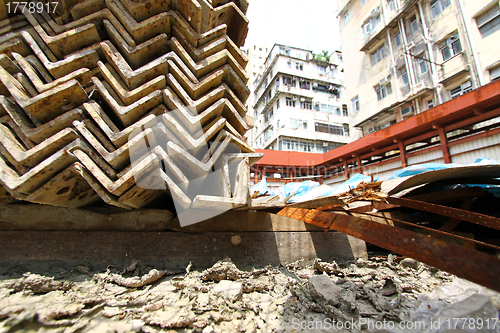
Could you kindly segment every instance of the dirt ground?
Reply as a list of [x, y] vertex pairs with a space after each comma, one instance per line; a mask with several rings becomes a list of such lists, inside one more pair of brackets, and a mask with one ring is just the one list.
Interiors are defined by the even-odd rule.
[[[346, 332], [367, 331], [400, 332], [444, 332], [446, 320], [460, 315], [474, 320], [475, 325], [491, 317], [488, 326], [471, 332], [499, 332], [493, 326], [494, 317], [498, 322], [499, 294], [418, 262], [389, 255], [342, 264], [313, 261], [300, 261], [281, 266], [249, 271], [241, 271], [227, 258], [207, 270], [197, 271], [195, 267], [188, 266], [185, 272], [164, 272], [144, 267], [137, 261], [121, 271], [111, 266], [105, 273], [91, 272], [89, 267], [82, 265], [56, 277], [25, 273], [23, 277], [0, 276], [0, 332], [247, 332]], [[418, 321], [426, 325], [417, 327]]]

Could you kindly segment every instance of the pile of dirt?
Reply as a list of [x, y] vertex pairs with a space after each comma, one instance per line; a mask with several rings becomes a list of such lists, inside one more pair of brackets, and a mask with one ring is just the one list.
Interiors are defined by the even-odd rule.
[[[327, 263], [317, 260], [313, 262], [299, 261], [282, 266], [242, 272], [227, 258], [204, 271], [193, 270], [190, 265], [183, 274], [171, 275], [167, 272], [151, 270], [142, 273], [134, 266], [135, 277], [127, 269], [120, 274], [109, 272], [93, 275], [79, 273], [62, 280], [29, 274], [20, 279], [5, 279], [0, 282], [0, 332], [12, 332], [22, 330], [65, 332], [113, 331], [118, 332], [162, 332], [172, 330], [182, 332], [276, 332], [330, 330], [335, 323], [354, 323], [355, 326], [340, 331], [371, 331], [370, 323], [383, 322], [396, 324], [417, 319], [416, 314], [427, 315], [428, 321], [449, 303], [460, 302], [466, 298], [443, 299], [442, 295], [451, 293], [449, 289], [438, 297], [431, 298], [438, 288], [450, 288], [458, 279], [451, 275], [410, 259], [403, 259], [390, 256], [357, 261], [347, 264]], [[498, 311], [500, 296], [489, 291], [489, 299], [475, 300], [475, 304], [481, 304], [481, 310]], [[483, 293], [485, 288], [470, 292], [472, 284], [467, 282], [468, 295]]]

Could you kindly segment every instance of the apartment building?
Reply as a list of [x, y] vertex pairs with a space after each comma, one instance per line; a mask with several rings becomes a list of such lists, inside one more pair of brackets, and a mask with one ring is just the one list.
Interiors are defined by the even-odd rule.
[[339, 18], [344, 59], [346, 95], [350, 113], [353, 139], [372, 133], [461, 95], [500, 77], [500, 9], [498, 1], [484, 0], [467, 1], [460, 0], [339, 0]]
[[343, 76], [342, 57], [340, 52], [335, 52], [329, 56], [315, 56], [312, 51], [279, 44], [274, 44], [265, 60], [263, 73], [259, 75], [253, 87], [255, 98], [253, 107], [255, 122], [253, 133], [253, 148], [309, 152], [325, 152], [350, 142], [350, 132], [348, 111], [343, 84]]
[[[246, 72], [248, 79], [247, 85], [250, 90], [250, 94], [245, 104], [247, 110], [251, 110], [253, 107], [255, 99], [255, 95], [253, 89], [254, 84], [258, 77], [264, 70], [264, 63], [266, 58], [268, 54], [268, 47], [263, 46], [259, 45], [251, 45], [246, 49], [244, 51], [248, 58], [248, 64], [247, 62]], [[245, 133], [244, 137], [247, 143], [252, 144], [253, 140], [253, 136], [254, 132], [251, 130]]]

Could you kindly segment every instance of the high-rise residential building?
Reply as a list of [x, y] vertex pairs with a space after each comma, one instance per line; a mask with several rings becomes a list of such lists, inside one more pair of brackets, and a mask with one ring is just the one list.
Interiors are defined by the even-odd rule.
[[[258, 77], [263, 72], [264, 68], [264, 63], [266, 58], [268, 54], [268, 47], [256, 45], [250, 45], [248, 48], [244, 50], [248, 58], [248, 64], [247, 62], [246, 72], [248, 79], [247, 85], [251, 92], [245, 104], [247, 110], [252, 110], [255, 100], [255, 96], [253, 88], [254, 84]], [[253, 141], [253, 131], [251, 130], [245, 134], [245, 139], [250, 145]], [[250, 112], [252, 118], [254, 115]]]
[[500, 77], [500, 9], [498, 1], [484, 0], [467, 1], [461, 0], [339, 0], [339, 16], [344, 62], [346, 91], [353, 130], [353, 139], [372, 133], [461, 95]]
[[312, 51], [279, 44], [275, 44], [271, 49], [264, 63], [264, 70], [254, 83], [253, 88], [255, 98], [253, 106], [255, 122], [253, 133], [253, 148], [309, 152], [325, 152], [349, 142], [349, 120], [343, 85], [342, 57], [339, 51], [334, 52], [330, 55], [315, 56]]

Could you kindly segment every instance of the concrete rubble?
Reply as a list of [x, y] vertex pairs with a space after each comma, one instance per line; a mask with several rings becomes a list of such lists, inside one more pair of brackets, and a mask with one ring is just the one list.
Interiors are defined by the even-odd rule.
[[[498, 318], [500, 294], [410, 259], [403, 259], [391, 255], [346, 263], [327, 263], [317, 259], [313, 262], [299, 261], [277, 267], [248, 270], [240, 270], [228, 259], [218, 262], [211, 268], [199, 271], [190, 266], [185, 272], [177, 272], [173, 275], [144, 267], [137, 262], [121, 272], [109, 266], [108, 272], [93, 274], [83, 264], [68, 272], [58, 272], [58, 279], [28, 273], [21, 277], [3, 276], [0, 283], [0, 332], [28, 331], [51, 332], [255, 332], [326, 331], [445, 332], [450, 318], [466, 318], [477, 323], [484, 321], [483, 329], [472, 330], [466, 327], [464, 332], [498, 332], [498, 328], [486, 327], [486, 318]], [[400, 329], [401, 324], [422, 323], [420, 327]], [[125, 287], [123, 281], [135, 281], [137, 287]]]

